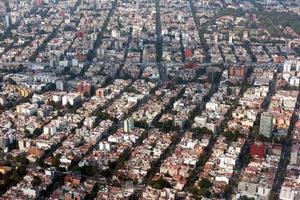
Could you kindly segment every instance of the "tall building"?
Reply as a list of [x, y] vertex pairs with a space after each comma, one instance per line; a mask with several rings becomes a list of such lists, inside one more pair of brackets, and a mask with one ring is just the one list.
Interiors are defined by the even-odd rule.
[[124, 120], [124, 132], [128, 132], [132, 130], [134, 127], [134, 120], [132, 119], [128, 119]]
[[65, 87], [65, 83], [62, 81], [60, 80], [56, 82], [56, 89], [59, 90], [64, 91]]
[[272, 0], [266, 0], [265, 3], [266, 8], [265, 9], [267, 10], [271, 8], [271, 5], [270, 5], [272, 2]]
[[300, 149], [300, 145], [295, 145], [297, 144], [293, 145], [291, 152], [290, 160], [290, 164], [295, 164], [295, 165], [299, 163], [300, 159], [299, 151]]
[[76, 88], [79, 93], [84, 95], [85, 96], [90, 96], [91, 92], [91, 85], [88, 83], [84, 81], [82, 82], [80, 82], [78, 83]]
[[11, 26], [10, 25], [10, 14], [7, 14], [5, 17], [6, 28], [7, 27]]
[[264, 112], [261, 114], [260, 121], [260, 127], [259, 134], [269, 138], [270, 137], [271, 137], [273, 126], [273, 117], [270, 113], [266, 112]]
[[285, 61], [285, 62], [283, 66], [283, 72], [290, 72], [291, 71], [291, 67], [292, 63], [289, 61]]

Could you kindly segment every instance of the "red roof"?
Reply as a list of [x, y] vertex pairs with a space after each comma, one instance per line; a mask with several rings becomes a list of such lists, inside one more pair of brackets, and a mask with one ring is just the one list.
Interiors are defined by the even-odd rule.
[[185, 56], [187, 59], [191, 57], [192, 57], [192, 51], [188, 48], [186, 48], [185, 51]]
[[255, 143], [251, 145], [250, 154], [251, 156], [256, 157], [263, 158], [265, 157], [266, 149], [265, 145], [261, 143]]
[[189, 62], [185, 64], [185, 68], [192, 69], [196, 68], [197, 67], [196, 63], [190, 62]]
[[79, 37], [83, 37], [84, 36], [84, 32], [80, 31], [76, 33], [76, 36]]

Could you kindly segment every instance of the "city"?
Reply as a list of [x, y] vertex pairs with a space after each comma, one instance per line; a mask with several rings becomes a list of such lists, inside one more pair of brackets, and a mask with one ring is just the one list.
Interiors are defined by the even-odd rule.
[[160, 200], [187, 199], [264, 200], [296, 200], [300, 199], [300, 36], [300, 0], [87, 0], [0, 0], [0, 200], [23, 200], [27, 199], [58, 200], [121, 200], [125, 199]]

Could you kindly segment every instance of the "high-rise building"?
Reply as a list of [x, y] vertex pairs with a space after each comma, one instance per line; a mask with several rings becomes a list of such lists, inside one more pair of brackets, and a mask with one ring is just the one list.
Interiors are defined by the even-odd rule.
[[265, 0], [265, 4], [266, 8], [265, 9], [267, 10], [271, 8], [270, 6], [272, 5], [270, 5], [272, 2], [272, 0]]
[[124, 132], [128, 132], [132, 130], [134, 127], [134, 120], [132, 119], [128, 119], [124, 120]]
[[6, 28], [7, 27], [11, 26], [10, 25], [10, 14], [7, 14], [5, 17]]
[[260, 127], [259, 134], [269, 138], [270, 137], [271, 137], [273, 126], [273, 117], [270, 113], [266, 112], [264, 112], [261, 114], [260, 121]]
[[291, 71], [291, 67], [292, 63], [291, 61], [285, 61], [284, 65], [283, 66], [283, 72], [290, 72]]
[[62, 81], [60, 80], [56, 82], [56, 89], [59, 90], [64, 91], [65, 87], [65, 83]]
[[293, 145], [291, 152], [290, 159], [290, 164], [298, 164], [300, 160], [299, 149], [300, 151], [300, 145]]
[[84, 81], [83, 82], [79, 82], [77, 85], [76, 89], [78, 90], [76, 91], [82, 94], [85, 96], [90, 96], [91, 92], [91, 85], [88, 83]]

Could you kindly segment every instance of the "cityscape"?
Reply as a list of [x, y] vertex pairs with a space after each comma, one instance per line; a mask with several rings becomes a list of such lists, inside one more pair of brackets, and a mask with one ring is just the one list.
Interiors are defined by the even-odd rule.
[[300, 200], [300, 0], [0, 0], [0, 200], [201, 200], [217, 199], [232, 200]]

